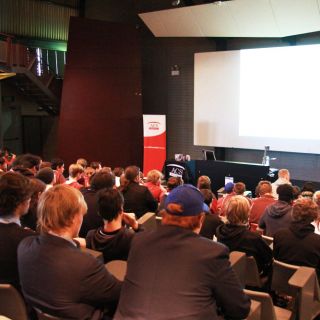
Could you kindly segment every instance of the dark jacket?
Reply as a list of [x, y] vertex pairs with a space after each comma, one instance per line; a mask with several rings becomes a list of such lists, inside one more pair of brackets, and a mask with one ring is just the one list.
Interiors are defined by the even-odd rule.
[[216, 231], [216, 234], [218, 241], [224, 244], [232, 251], [240, 251], [245, 253], [249, 256], [253, 256], [256, 260], [259, 271], [266, 275], [270, 273], [273, 258], [272, 251], [259, 234], [254, 232], [249, 231], [246, 226], [241, 226], [229, 224], [225, 224], [218, 227]]
[[[113, 260], [127, 260], [128, 258], [131, 242], [135, 234], [134, 230], [123, 227], [122, 228], [113, 232], [104, 232], [102, 227], [96, 230], [92, 230], [88, 232], [86, 239], [86, 247], [95, 250], [103, 252], [104, 262], [106, 263]], [[142, 231], [139, 228], [138, 231]]]
[[147, 187], [142, 186], [135, 182], [130, 182], [126, 188], [122, 191], [124, 198], [124, 212], [131, 212], [135, 213], [136, 217], [139, 218], [147, 212], [156, 212], [158, 205], [157, 201], [153, 197]]
[[7, 283], [11, 284], [19, 290], [20, 290], [19, 276], [18, 272], [17, 253], [17, 249], [20, 242], [26, 237], [32, 236], [36, 233], [28, 229], [24, 229], [15, 223], [3, 224], [5, 223], [0, 223], [0, 283]]
[[288, 229], [284, 229], [280, 230], [274, 234], [274, 239], [273, 243], [274, 249], [274, 258], [286, 263], [316, 268], [320, 275], [320, 235], [314, 233], [314, 226], [308, 223], [293, 221], [290, 225]]
[[18, 247], [18, 264], [21, 283], [24, 295], [27, 301], [32, 306], [37, 307], [41, 310], [55, 316], [64, 318], [81, 320], [90, 319], [94, 313], [105, 306], [115, 306], [120, 294], [121, 283], [117, 280], [108, 272], [103, 264], [92, 256], [83, 252], [69, 241], [60, 237], [46, 234], [44, 235], [29, 237], [23, 240]]
[[87, 234], [89, 230], [96, 229], [104, 225], [102, 217], [98, 214], [97, 193], [99, 192], [91, 188], [85, 188], [81, 190], [81, 191], [87, 204], [88, 208], [86, 215], [84, 215], [83, 220], [83, 221], [79, 234], [80, 237], [86, 237]]
[[278, 200], [273, 204], [269, 205], [265, 210], [264, 214], [261, 217], [259, 221], [259, 228], [264, 229], [267, 236], [273, 237], [276, 231], [280, 229], [289, 227], [292, 220], [291, 215], [292, 209], [291, 205], [284, 201]]
[[164, 319], [168, 320], [173, 319], [195, 320], [220, 319], [218, 313], [224, 314], [226, 318], [241, 319], [246, 318], [250, 308], [250, 301], [243, 291], [235, 274], [230, 266], [228, 250], [224, 245], [219, 244], [200, 236], [189, 230], [174, 226], [162, 225], [156, 231], [139, 233], [133, 239], [129, 256], [127, 274], [123, 286], [117, 311], [114, 319], [118, 320], [145, 319], [159, 320]]
[[205, 215], [205, 219], [203, 223], [202, 227], [200, 231], [200, 235], [209, 239], [213, 240], [213, 238], [216, 234], [216, 231], [217, 227], [223, 224], [222, 220], [220, 219], [218, 215], [209, 213]]

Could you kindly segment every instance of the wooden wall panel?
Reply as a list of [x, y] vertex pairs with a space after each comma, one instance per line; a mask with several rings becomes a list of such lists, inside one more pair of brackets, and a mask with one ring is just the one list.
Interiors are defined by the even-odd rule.
[[142, 159], [142, 127], [141, 84], [140, 45], [137, 33], [134, 27], [121, 24], [78, 18], [73, 18], [70, 22], [68, 53], [62, 97], [58, 139], [58, 155], [70, 164], [80, 157], [84, 157], [90, 161], [97, 160], [108, 166], [125, 166], [131, 164], [141, 165]]

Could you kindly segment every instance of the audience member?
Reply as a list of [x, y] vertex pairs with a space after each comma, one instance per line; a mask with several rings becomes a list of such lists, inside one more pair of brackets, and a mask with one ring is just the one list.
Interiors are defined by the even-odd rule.
[[120, 187], [120, 178], [124, 173], [124, 168], [120, 167], [116, 167], [113, 169], [113, 173], [115, 176], [115, 183], [116, 187]]
[[270, 182], [265, 180], [259, 182], [257, 189], [258, 196], [259, 197], [252, 200], [252, 204], [249, 216], [249, 222], [252, 223], [258, 224], [259, 221], [267, 206], [271, 205], [272, 204], [276, 201], [272, 195], [272, 186]]
[[0, 172], [7, 172], [7, 163], [6, 163], [4, 158], [2, 157], [0, 157]]
[[12, 165], [16, 158], [16, 155], [11, 152], [9, 148], [5, 147], [3, 149], [2, 147], [1, 153], [6, 165], [7, 170], [8, 169], [11, 169]]
[[54, 181], [55, 177], [54, 172], [51, 168], [52, 167], [45, 167], [41, 169], [38, 172], [35, 177], [40, 180], [46, 184], [46, 190], [47, 190], [53, 187], [55, 180]]
[[265, 243], [260, 234], [248, 230], [248, 222], [250, 207], [249, 203], [246, 198], [240, 195], [236, 195], [230, 199], [226, 208], [226, 215], [228, 222], [227, 224], [219, 226], [216, 232], [217, 240], [225, 245], [232, 251], [239, 251], [244, 252], [249, 256], [253, 256], [256, 260], [259, 271], [262, 275], [269, 275], [271, 270], [273, 257], [272, 256], [272, 251], [269, 246]]
[[35, 233], [31, 230], [22, 228], [20, 224], [20, 218], [28, 212], [31, 192], [29, 179], [17, 173], [9, 172], [3, 175], [0, 179], [0, 283], [7, 283], [11, 284], [20, 290], [17, 260], [17, 247], [21, 240]]
[[[203, 175], [199, 177], [197, 181], [197, 188], [200, 190], [204, 189], [205, 190], [210, 190], [212, 193], [211, 179], [207, 176]], [[213, 192], [212, 195], [212, 199], [210, 203], [211, 203], [209, 207], [212, 213], [218, 214], [217, 204], [217, 200], [216, 197]]]
[[313, 195], [316, 190], [316, 188], [313, 182], [305, 182], [301, 190], [301, 197], [307, 197], [311, 199], [312, 199]]
[[147, 181], [144, 185], [148, 188], [151, 193], [156, 201], [159, 202], [161, 198], [166, 191], [161, 185], [161, 182], [162, 174], [160, 171], [156, 170], [152, 170], [147, 173]]
[[288, 170], [286, 169], [280, 169], [278, 172], [278, 179], [274, 182], [272, 184], [272, 194], [275, 199], [279, 199], [278, 198], [277, 190], [278, 186], [285, 184], [290, 184], [291, 186], [290, 178], [290, 174]]
[[277, 231], [274, 235], [274, 240], [273, 244], [274, 248], [274, 255], [275, 259], [291, 264], [311, 267], [316, 268], [319, 275], [320, 275], [320, 235], [314, 233], [314, 227], [311, 223], [315, 220], [317, 220], [319, 215], [319, 208], [310, 198], [301, 198], [294, 204], [292, 212], [292, 221], [288, 228]]
[[217, 206], [218, 215], [225, 216], [225, 208], [227, 204], [231, 197], [232, 197], [235, 195], [234, 188], [234, 184], [233, 182], [229, 182], [225, 185], [224, 190], [225, 193], [224, 196], [218, 199]]
[[46, 161], [42, 161], [39, 166], [39, 170], [43, 169], [44, 168], [51, 168], [52, 164], [51, 162]]
[[102, 168], [101, 162], [95, 161], [94, 161], [90, 163], [90, 167], [93, 169], [94, 169], [95, 172], [99, 172]]
[[102, 216], [99, 214], [98, 203], [98, 196], [97, 198], [98, 191], [104, 188], [114, 188], [115, 180], [113, 174], [107, 171], [102, 170], [93, 175], [91, 179], [91, 183], [90, 187], [82, 189], [81, 191], [87, 204], [88, 209], [87, 213], [84, 217], [82, 225], [80, 231], [80, 236], [85, 238], [89, 230], [96, 229], [103, 226], [104, 224]]
[[28, 212], [20, 218], [21, 224], [24, 228], [25, 227], [29, 228], [35, 231], [37, 230], [37, 209], [38, 201], [40, 196], [46, 189], [46, 184], [40, 180], [38, 179], [30, 179], [31, 200]]
[[69, 177], [67, 181], [66, 179], [66, 184], [75, 188], [79, 190], [85, 187], [84, 186], [78, 182], [82, 176], [82, 174], [84, 171], [83, 167], [81, 165], [77, 164], [71, 164], [69, 167]]
[[292, 218], [291, 218], [293, 198], [293, 187], [289, 184], [281, 184], [277, 190], [279, 200], [278, 200], [273, 204], [269, 205], [265, 210], [259, 221], [259, 228], [264, 229], [264, 233], [268, 236], [273, 237], [276, 231], [282, 228], [288, 228]]
[[19, 172], [26, 176], [33, 176], [38, 172], [40, 164], [41, 164], [41, 158], [38, 156], [32, 154], [26, 153], [28, 154], [23, 154], [16, 157], [12, 165], [14, 171]]
[[[216, 234], [216, 230], [219, 225], [223, 224], [223, 223], [219, 216], [215, 214], [213, 214], [209, 208], [209, 212], [205, 212], [205, 218], [203, 223], [199, 234], [202, 236], [212, 240]], [[214, 195], [210, 189], [200, 189], [200, 191], [204, 198], [204, 203], [210, 208]]]
[[55, 177], [55, 184], [64, 184], [66, 181], [66, 179], [63, 174], [64, 172], [65, 167], [64, 166], [64, 162], [62, 159], [58, 158], [55, 158], [51, 160], [51, 167], [54, 171]]
[[183, 185], [172, 190], [166, 200], [162, 224], [155, 232], [143, 232], [136, 235], [132, 242], [128, 262], [127, 274], [123, 286], [115, 319], [167, 319], [168, 315], [173, 319], [215, 319], [222, 318], [243, 319], [248, 315], [250, 308], [250, 301], [244, 293], [238, 280], [231, 268], [226, 247], [198, 235], [204, 218], [203, 207], [203, 197], [198, 189], [190, 185]]
[[24, 296], [29, 304], [51, 315], [66, 319], [100, 319], [99, 315], [106, 306], [112, 309], [118, 300], [121, 286], [120, 282], [110, 275], [102, 262], [90, 255], [82, 252], [73, 240], [78, 234], [86, 209], [86, 204], [81, 193], [76, 189], [66, 185], [57, 185], [42, 194], [38, 203], [39, 224], [41, 235], [28, 237], [21, 242], [18, 249], [18, 262], [20, 278]]
[[158, 205], [157, 201], [153, 197], [148, 188], [139, 184], [140, 175], [140, 171], [138, 167], [134, 166], [130, 166], [125, 169], [125, 184], [121, 187], [120, 191], [122, 191], [124, 198], [124, 212], [130, 212], [135, 213], [136, 217], [139, 218], [147, 212], [156, 212]]
[[83, 168], [84, 169], [88, 166], [88, 162], [87, 160], [83, 158], [79, 158], [78, 160], [77, 158], [76, 164], [81, 165]]
[[[86, 237], [86, 246], [91, 249], [103, 252], [104, 260], [105, 263], [112, 260], [127, 260], [128, 258], [131, 242], [136, 232], [141, 230], [136, 219], [129, 214], [123, 212], [123, 208], [124, 200], [122, 194], [116, 189], [109, 188], [101, 190], [98, 194], [98, 207], [99, 215], [104, 219], [104, 226], [97, 229], [89, 231]], [[126, 226], [133, 228], [131, 229], [127, 228]]]
[[294, 201], [300, 198], [301, 192], [301, 190], [299, 186], [295, 185], [293, 187], [293, 199]]
[[160, 198], [159, 210], [158, 210], [159, 212], [164, 209], [164, 207], [165, 201], [168, 195], [172, 190], [178, 186], [183, 184], [183, 181], [181, 177], [170, 177], [167, 182], [167, 192], [164, 194], [163, 195], [161, 199]]

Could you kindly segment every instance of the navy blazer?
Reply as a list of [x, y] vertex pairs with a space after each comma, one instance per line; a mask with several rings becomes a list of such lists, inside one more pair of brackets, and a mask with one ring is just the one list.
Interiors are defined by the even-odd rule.
[[21, 284], [24, 295], [26, 299], [32, 306], [37, 307], [41, 310], [55, 316], [71, 319], [90, 319], [96, 310], [106, 306], [110, 307], [118, 302], [121, 287], [121, 283], [110, 274], [102, 263], [89, 254], [83, 252], [69, 241], [60, 237], [48, 234], [38, 236], [32, 236], [25, 239], [20, 244], [18, 248], [18, 265]]
[[250, 300], [244, 293], [237, 277], [231, 268], [228, 258], [228, 249], [223, 245], [202, 237], [189, 230], [174, 226], [163, 225], [155, 231], [136, 234], [132, 242], [128, 262], [127, 274], [122, 289], [118, 308], [114, 319], [138, 320], [142, 319], [163, 320], [175, 319], [192, 320], [221, 319], [219, 313], [227, 318], [238, 319], [246, 318], [250, 310]]

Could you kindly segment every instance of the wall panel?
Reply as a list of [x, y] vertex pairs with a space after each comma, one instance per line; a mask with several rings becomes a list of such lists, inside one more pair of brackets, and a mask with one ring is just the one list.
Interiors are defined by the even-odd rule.
[[62, 97], [58, 139], [58, 155], [70, 164], [80, 157], [86, 158], [90, 161], [97, 160], [102, 161], [105, 166], [125, 166], [131, 164], [141, 165], [142, 159], [142, 110], [140, 93], [141, 89], [140, 78], [141, 67], [140, 60], [140, 45], [136, 29], [130, 26], [87, 19], [73, 18], [70, 23], [70, 29], [67, 60]]

